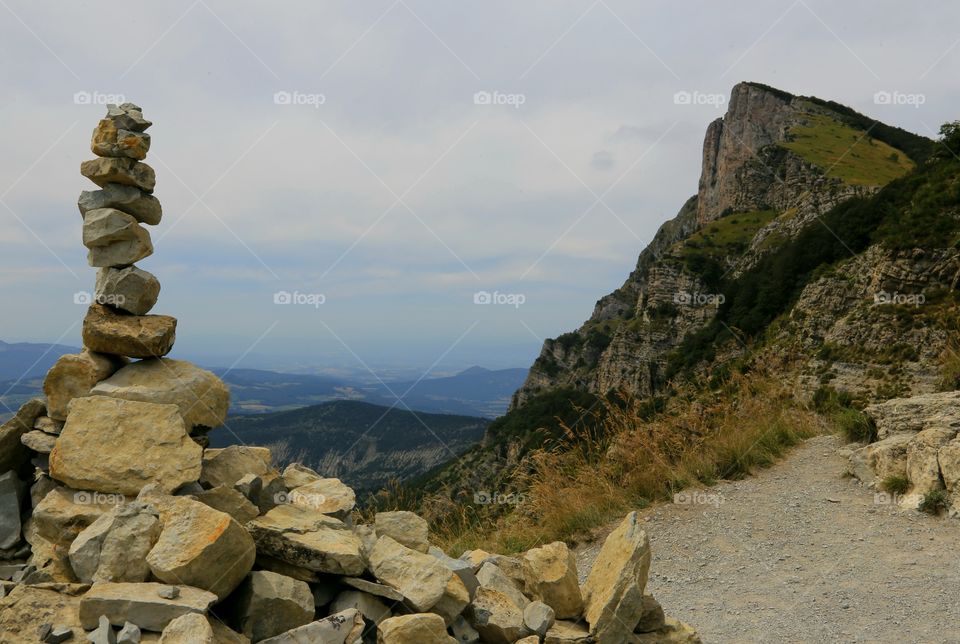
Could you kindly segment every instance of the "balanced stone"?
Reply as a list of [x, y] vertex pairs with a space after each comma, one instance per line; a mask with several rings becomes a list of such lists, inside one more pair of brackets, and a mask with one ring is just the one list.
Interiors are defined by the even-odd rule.
[[91, 151], [95, 154], [102, 157], [123, 157], [141, 160], [145, 158], [150, 146], [150, 134], [118, 128], [115, 120], [106, 118], [101, 120], [94, 130], [91, 142]]
[[83, 233], [83, 243], [88, 249], [88, 263], [94, 267], [128, 266], [152, 254], [153, 248], [149, 232], [139, 224], [133, 216], [112, 208], [105, 208], [90, 211], [84, 216]]
[[152, 122], [143, 118], [142, 112], [142, 108], [132, 103], [127, 102], [119, 105], [108, 104], [106, 118], [115, 122], [117, 128], [124, 129], [136, 132], [143, 132], [151, 126]]
[[43, 386], [48, 403], [48, 416], [58, 420], [66, 420], [68, 405], [73, 399], [89, 395], [94, 385], [110, 376], [127, 363], [123, 357], [93, 352], [85, 349], [79, 354], [68, 354], [61, 356], [47, 374]]
[[81, 174], [102, 188], [109, 183], [116, 183], [136, 187], [149, 193], [153, 192], [156, 183], [155, 170], [145, 163], [128, 158], [98, 158], [82, 162], [81, 167]]
[[134, 266], [123, 268], [104, 267], [98, 271], [95, 288], [96, 300], [101, 303], [106, 303], [134, 315], [146, 315], [156, 303], [161, 289], [159, 281], [150, 273]]
[[161, 357], [169, 353], [174, 344], [177, 320], [173, 317], [158, 315], [134, 316], [116, 312], [105, 306], [94, 303], [89, 309], [83, 323], [83, 341], [85, 346], [93, 351], [135, 358]]
[[141, 223], [152, 225], [158, 225], [162, 218], [162, 206], [157, 198], [135, 187], [116, 183], [108, 183], [101, 190], [81, 192], [78, 202], [78, 206], [82, 217], [89, 211], [105, 208], [115, 208], [132, 216]]

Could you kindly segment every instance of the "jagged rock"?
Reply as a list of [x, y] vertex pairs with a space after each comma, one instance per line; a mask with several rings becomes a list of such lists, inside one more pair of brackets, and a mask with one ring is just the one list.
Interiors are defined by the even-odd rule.
[[261, 644], [360, 644], [364, 626], [363, 619], [359, 612], [354, 609], [349, 609], [342, 612], [297, 628], [280, 635], [262, 641]]
[[936, 490], [943, 490], [945, 486], [941, 476], [938, 454], [940, 449], [956, 437], [958, 429], [940, 428], [933, 427], [920, 432], [908, 443], [906, 460], [907, 476], [911, 485], [910, 491], [914, 495], [923, 495]]
[[13, 417], [0, 426], [0, 473], [9, 470], [22, 470], [31, 458], [30, 450], [20, 442], [22, 435], [31, 430], [39, 417], [46, 415], [46, 405], [42, 399], [32, 399], [21, 406]]
[[641, 618], [634, 630], [635, 633], [648, 633], [657, 631], [665, 627], [665, 614], [659, 602], [650, 594], [644, 594], [643, 601]]
[[135, 132], [142, 132], [149, 128], [153, 123], [143, 118], [142, 110], [139, 106], [128, 102], [118, 105], [111, 104], [107, 106], [107, 113], [105, 118], [109, 119], [114, 122], [117, 128], [128, 130]]
[[258, 551], [290, 564], [314, 571], [353, 576], [361, 575], [365, 568], [364, 561], [360, 553], [360, 541], [341, 521], [308, 508], [290, 505], [280, 505], [245, 525], [257, 544]]
[[38, 535], [59, 545], [68, 546], [85, 529], [106, 513], [110, 512], [118, 503], [127, 501], [122, 495], [107, 495], [57, 486], [46, 494], [35, 507], [30, 520], [31, 529]]
[[144, 559], [160, 535], [160, 524], [157, 512], [150, 506], [140, 502], [134, 502], [129, 504], [118, 506], [102, 516], [81, 532], [71, 545], [69, 551], [70, 563], [78, 579], [85, 583], [108, 582], [142, 582], [148, 579], [151, 570]]
[[341, 583], [364, 593], [384, 598], [393, 603], [398, 602], [403, 600], [403, 595], [398, 591], [388, 586], [369, 581], [364, 579], [352, 577], [342, 577]]
[[[233, 484], [233, 488], [242, 494], [254, 504], [262, 491], [263, 482], [261, 477], [251, 473], [244, 475]], [[205, 454], [217, 450], [206, 449]], [[208, 480], [205, 484], [212, 485]]]
[[106, 208], [90, 211], [85, 215], [83, 227], [83, 243], [88, 249], [88, 264], [93, 267], [119, 267], [128, 266], [153, 254], [153, 248], [149, 232], [139, 224], [134, 217], [116, 209]]
[[541, 637], [545, 637], [547, 632], [553, 625], [555, 621], [555, 610], [548, 605], [540, 601], [535, 601], [528, 604], [523, 611], [523, 621], [527, 628]]
[[21, 443], [33, 451], [42, 454], [49, 454], [55, 445], [56, 437], [38, 430], [34, 430], [21, 435]]
[[208, 620], [204, 615], [197, 613], [189, 613], [181, 616], [171, 621], [164, 629], [159, 644], [215, 644], [215, 640], [213, 630]]
[[130, 622], [126, 622], [117, 634], [117, 644], [139, 644], [142, 636], [140, 627]]
[[110, 267], [102, 268], [98, 271], [95, 286], [95, 295], [98, 302], [107, 303], [133, 315], [146, 315], [156, 304], [161, 288], [159, 280], [150, 273], [135, 266], [130, 266], [123, 268], [114, 268]]
[[34, 429], [53, 435], [59, 435], [62, 429], [65, 420], [51, 418], [50, 416], [41, 416], [36, 421], [34, 425]]
[[73, 487], [107, 493], [136, 494], [146, 485], [155, 482], [160, 490], [170, 492], [189, 482], [196, 481], [200, 474], [201, 448], [190, 439], [176, 405], [165, 405], [95, 396], [75, 399], [71, 406], [65, 426], [50, 457], [50, 473], [53, 478]]
[[214, 428], [222, 425], [225, 420], [229, 406], [230, 393], [225, 384], [214, 374], [185, 361], [162, 358], [143, 360], [127, 365], [92, 388], [90, 394], [120, 399], [161, 404], [176, 404], [188, 430], [198, 426]]
[[378, 512], [375, 516], [374, 527], [378, 536], [389, 536], [399, 543], [419, 552], [427, 553], [430, 547], [429, 540], [429, 526], [426, 520], [412, 512], [404, 511], [394, 511], [392, 512]]
[[468, 561], [461, 559], [455, 559], [449, 556], [437, 547], [430, 546], [427, 552], [456, 574], [464, 584], [468, 591], [471, 599], [474, 597], [476, 590], [479, 586], [479, 582], [474, 571], [473, 565]]
[[55, 626], [51, 624], [48, 629], [42, 628], [41, 631], [41, 641], [47, 644], [58, 644], [72, 639], [74, 635], [72, 628], [65, 626]]
[[60, 421], [66, 421], [69, 404], [73, 399], [89, 395], [92, 387], [102, 380], [108, 378], [127, 363], [126, 359], [119, 356], [98, 353], [85, 349], [79, 354], [67, 354], [60, 357], [46, 375], [43, 386], [47, 401], [47, 416]]
[[[593, 644], [599, 642], [604, 642], [607, 640], [598, 640], [581, 624], [569, 621], [557, 620], [554, 624], [548, 631], [543, 644]], [[631, 642], [630, 638], [621, 640], [608, 640], [612, 642]]]
[[282, 474], [283, 481], [287, 488], [291, 490], [314, 482], [323, 478], [316, 472], [310, 468], [300, 463], [292, 463], [285, 468]]
[[480, 586], [497, 591], [509, 597], [518, 608], [523, 609], [530, 603], [530, 599], [526, 597], [515, 582], [511, 579], [495, 564], [490, 561], [486, 561], [480, 568], [476, 574], [476, 578]]
[[20, 543], [22, 534], [21, 513], [27, 491], [26, 484], [18, 478], [15, 471], [8, 471], [0, 475], [0, 550], [12, 549]]
[[636, 512], [631, 512], [606, 539], [583, 586], [584, 616], [590, 625], [590, 633], [602, 641], [628, 641], [631, 633], [643, 615], [643, 598], [651, 557], [648, 538], [640, 523]]
[[116, 312], [101, 304], [92, 304], [84, 320], [82, 333], [84, 345], [92, 351], [135, 358], [163, 357], [172, 349], [175, 339], [177, 321], [173, 317], [162, 315], [133, 316]]
[[67, 629], [75, 635], [82, 637], [84, 633], [77, 616], [79, 601], [79, 597], [51, 589], [25, 585], [17, 585], [4, 597], [0, 598], [0, 641], [14, 643], [38, 641], [37, 635], [41, 627], [45, 624], [53, 625], [56, 630]]
[[870, 405], [865, 408], [864, 412], [876, 425], [878, 439], [883, 439], [896, 434], [906, 432], [917, 432], [933, 427], [960, 429], [960, 391], [951, 391], [938, 393], [925, 394], [904, 398], [891, 399], [884, 402]]
[[233, 488], [221, 485], [202, 492], [196, 495], [197, 500], [215, 509], [228, 514], [242, 525], [257, 517], [259, 513], [259, 509], [242, 494]]
[[155, 173], [152, 167], [142, 162], [127, 158], [101, 158], [81, 162], [81, 174], [102, 188], [108, 184], [113, 183], [135, 187], [149, 193], [153, 192], [156, 182]]
[[116, 644], [116, 635], [112, 628], [109, 620], [105, 615], [101, 615], [99, 619], [97, 627], [87, 635], [87, 640], [93, 644]]
[[406, 547], [387, 536], [380, 536], [370, 555], [369, 569], [379, 581], [400, 591], [409, 605], [418, 612], [433, 612], [439, 614], [448, 624], [460, 613], [469, 602], [469, 593], [461, 580], [450, 570], [430, 555], [418, 552]]
[[532, 595], [553, 608], [558, 619], [575, 619], [582, 613], [583, 603], [579, 587], [575, 556], [563, 542], [556, 542], [529, 550], [524, 554], [524, 558], [531, 566], [534, 583], [531, 589]]
[[449, 629], [455, 641], [459, 644], [481, 644], [480, 635], [469, 623], [463, 615], [459, 615], [454, 620]]
[[393, 617], [382, 622], [379, 627], [378, 644], [455, 644], [456, 640], [448, 635], [443, 619], [432, 613], [426, 614], [422, 613]]
[[243, 477], [251, 475], [263, 477], [270, 473], [272, 469], [270, 465], [270, 450], [266, 448], [242, 446], [235, 445], [220, 449], [208, 449], [204, 451], [202, 472], [199, 481], [205, 486], [214, 487], [222, 485], [232, 487]]
[[522, 558], [494, 554], [489, 556], [480, 564], [488, 562], [495, 564], [509, 578], [513, 581], [516, 585], [525, 595], [530, 596], [533, 594], [533, 590], [536, 580], [529, 562]]
[[314, 620], [314, 605], [313, 596], [307, 583], [269, 571], [254, 571], [249, 574], [231, 598], [234, 614], [235, 627], [254, 642], [269, 638], [304, 625]]
[[468, 620], [471, 624], [480, 634], [482, 641], [497, 644], [510, 644], [530, 633], [524, 623], [523, 612], [508, 596], [496, 590], [480, 586], [468, 613]]
[[291, 490], [288, 497], [289, 502], [295, 505], [306, 507], [323, 513], [345, 518], [355, 506], [355, 492], [336, 478], [322, 478], [306, 485]]
[[384, 620], [393, 616], [390, 608], [376, 597], [370, 594], [356, 590], [342, 591], [330, 604], [330, 612], [339, 612], [352, 608], [358, 610], [367, 621], [378, 625]]
[[256, 554], [253, 540], [243, 527], [228, 515], [187, 497], [178, 497], [169, 504], [159, 507], [163, 527], [157, 542], [145, 558], [155, 578], [170, 584], [186, 584], [212, 592], [222, 600], [241, 582], [253, 566]]
[[100, 615], [106, 615], [112, 625], [121, 626], [129, 621], [144, 630], [162, 632], [167, 625], [176, 618], [189, 613], [204, 614], [218, 600], [215, 594], [189, 586], [179, 586], [180, 594], [174, 599], [162, 598], [157, 591], [164, 585], [156, 583], [100, 583], [92, 585], [89, 591], [79, 599], [79, 617], [84, 629], [96, 627]]
[[162, 218], [162, 206], [157, 198], [134, 187], [115, 183], [107, 183], [101, 190], [81, 192], [78, 202], [78, 206], [82, 217], [89, 211], [107, 208], [114, 208], [132, 216], [141, 223], [151, 225], [158, 225]]
[[91, 141], [91, 151], [95, 154], [102, 157], [124, 157], [142, 161], [146, 156], [150, 146], [150, 135], [145, 133], [132, 131], [118, 128], [115, 120], [107, 118], [100, 121], [94, 130]]

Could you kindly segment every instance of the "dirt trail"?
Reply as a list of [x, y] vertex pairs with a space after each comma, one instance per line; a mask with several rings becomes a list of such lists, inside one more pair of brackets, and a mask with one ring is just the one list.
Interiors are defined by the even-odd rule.
[[[960, 520], [932, 517], [876, 501], [873, 492], [842, 476], [844, 461], [837, 453], [838, 439], [831, 436], [814, 438], [793, 450], [784, 461], [744, 481], [724, 482], [693, 495], [690, 503], [659, 506], [645, 513], [654, 556], [648, 588], [669, 614], [696, 627], [707, 644], [734, 642], [960, 642]], [[596, 542], [578, 549], [578, 566], [584, 576], [600, 548]]]

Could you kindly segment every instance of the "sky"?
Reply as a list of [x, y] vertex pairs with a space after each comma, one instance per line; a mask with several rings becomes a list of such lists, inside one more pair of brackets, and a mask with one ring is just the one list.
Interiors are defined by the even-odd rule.
[[654, 232], [697, 190], [704, 128], [723, 113], [731, 86], [744, 79], [838, 101], [886, 122], [932, 137], [942, 122], [960, 118], [960, 4], [943, 1], [916, 6], [900, 2], [749, 1], [655, 2], [592, 0], [507, 2], [498, 0], [239, 3], [225, 0], [167, 0], [162, 3], [0, 1], [0, 106], [0, 292], [7, 307], [0, 319], [0, 340], [79, 344], [84, 307], [74, 300], [93, 289], [95, 271], [86, 265], [76, 198], [93, 185], [79, 175], [79, 164], [90, 157], [89, 134], [114, 99], [135, 102], [153, 123], [150, 155], [165, 219], [151, 230], [156, 253], [138, 264], [158, 277], [164, 287], [154, 311], [179, 318], [177, 356], [221, 366], [345, 372], [390, 369], [436, 374], [477, 364], [492, 368], [529, 366], [545, 339], [576, 328], [589, 316], [597, 299], [621, 285]]

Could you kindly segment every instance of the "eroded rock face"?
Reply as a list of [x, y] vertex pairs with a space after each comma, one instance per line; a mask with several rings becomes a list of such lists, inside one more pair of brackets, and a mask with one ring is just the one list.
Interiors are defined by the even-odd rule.
[[177, 321], [173, 317], [162, 315], [133, 316], [119, 313], [99, 304], [95, 304], [90, 307], [83, 323], [83, 341], [85, 346], [92, 351], [134, 358], [162, 357], [169, 353], [175, 342]]
[[88, 211], [106, 208], [113, 208], [129, 214], [141, 223], [151, 225], [158, 225], [162, 218], [162, 208], [159, 200], [137, 188], [116, 183], [107, 183], [101, 190], [91, 191], [83, 191], [79, 197], [78, 204], [81, 215], [85, 215]]
[[447, 634], [446, 627], [442, 618], [434, 614], [424, 614], [420, 613], [389, 618], [380, 624], [378, 644], [455, 644], [457, 640]]
[[190, 439], [177, 406], [115, 399], [102, 396], [77, 398], [71, 403], [66, 423], [50, 456], [50, 471], [53, 478], [75, 488], [100, 492], [136, 495], [146, 485], [155, 483], [161, 491], [170, 492], [199, 478], [202, 448]]
[[163, 358], [138, 361], [124, 367], [92, 388], [89, 393], [119, 399], [161, 404], [173, 404], [177, 406], [188, 430], [198, 426], [213, 428], [221, 426], [226, 419], [230, 396], [227, 386], [214, 374], [185, 361]]
[[925, 394], [904, 398], [897, 398], [867, 406], [863, 411], [876, 425], [878, 438], [883, 439], [897, 433], [916, 432], [935, 427], [960, 430], [960, 390], [948, 392]]
[[87, 396], [97, 383], [109, 377], [128, 362], [124, 357], [98, 353], [85, 349], [79, 354], [67, 354], [61, 357], [47, 373], [43, 385], [48, 404], [47, 416], [56, 420], [66, 420], [69, 403], [75, 398]]

